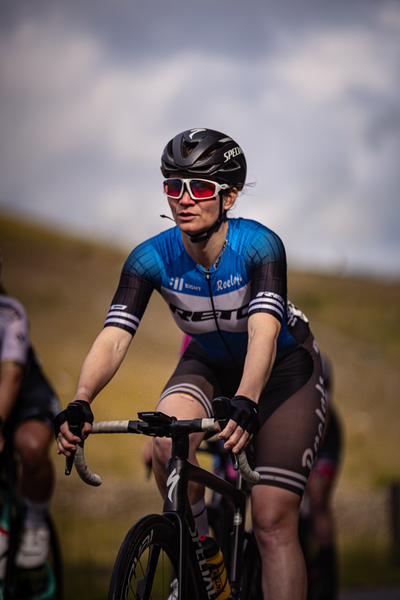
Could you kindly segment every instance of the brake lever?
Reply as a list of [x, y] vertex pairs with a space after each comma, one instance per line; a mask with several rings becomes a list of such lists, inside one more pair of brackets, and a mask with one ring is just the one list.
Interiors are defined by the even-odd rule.
[[[68, 426], [71, 432], [80, 438], [83, 426], [83, 408], [81, 404], [73, 402], [67, 405], [67, 414]], [[71, 456], [67, 457], [66, 456], [65, 475], [70, 475], [72, 468], [74, 459], [75, 451], [71, 452]]]
[[[213, 408], [216, 419], [222, 431], [227, 425], [230, 418], [231, 409], [231, 405], [230, 400], [226, 397], [218, 397], [213, 400]], [[228, 450], [233, 464], [234, 471], [238, 471], [239, 467], [239, 460], [237, 455], [232, 452], [232, 450]]]

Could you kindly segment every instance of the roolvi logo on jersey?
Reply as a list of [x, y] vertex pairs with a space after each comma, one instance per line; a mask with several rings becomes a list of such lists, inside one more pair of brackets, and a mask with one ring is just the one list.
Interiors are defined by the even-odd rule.
[[243, 282], [243, 279], [240, 273], [237, 273], [235, 276], [231, 275], [228, 279], [224, 281], [222, 280], [217, 280], [217, 291], [219, 291], [233, 287], [237, 286]]

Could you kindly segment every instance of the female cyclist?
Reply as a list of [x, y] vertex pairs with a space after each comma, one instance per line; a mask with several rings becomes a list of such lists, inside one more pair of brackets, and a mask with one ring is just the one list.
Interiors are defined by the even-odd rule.
[[[165, 180], [163, 186], [176, 226], [141, 244], [132, 251], [123, 268], [120, 281], [102, 331], [97, 338], [82, 367], [75, 398], [84, 404], [87, 422], [81, 436], [90, 433], [92, 417], [89, 404], [114, 375], [123, 360], [154, 288], [162, 294], [177, 325], [192, 338], [159, 399], [158, 409], [179, 419], [212, 416], [212, 399], [221, 395], [231, 398], [232, 418], [219, 436], [234, 453], [240, 452], [254, 435], [255, 465], [261, 476], [260, 484], [252, 489], [252, 520], [262, 559], [264, 598], [297, 600], [306, 598], [306, 571], [298, 537], [299, 505], [323, 430], [325, 411], [320, 354], [304, 315], [287, 301], [286, 262], [284, 246], [277, 235], [258, 222], [227, 217], [246, 181], [246, 161], [242, 149], [232, 138], [214, 130], [192, 129], [178, 134], [167, 144], [162, 155], [161, 168]], [[152, 464], [160, 492], [166, 494], [165, 465], [170, 455], [170, 440], [157, 438], [154, 443]], [[70, 455], [79, 439], [68, 430], [64, 411], [57, 419], [59, 453]], [[204, 521], [204, 489], [192, 482], [190, 491], [192, 508], [200, 534], [208, 527]], [[201, 434], [191, 435], [190, 461], [196, 462], [195, 451], [202, 438]]]

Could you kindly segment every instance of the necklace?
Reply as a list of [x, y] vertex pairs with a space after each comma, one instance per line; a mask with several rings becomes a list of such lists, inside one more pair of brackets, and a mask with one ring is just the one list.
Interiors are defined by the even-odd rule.
[[217, 269], [219, 263], [223, 253], [224, 252], [227, 245], [227, 241], [226, 239], [220, 253], [212, 267], [212, 268]]

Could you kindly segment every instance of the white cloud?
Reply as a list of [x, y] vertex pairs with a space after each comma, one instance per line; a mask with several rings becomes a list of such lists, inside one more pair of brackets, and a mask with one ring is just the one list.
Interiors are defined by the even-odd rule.
[[[276, 229], [294, 255], [309, 261], [316, 252], [328, 265], [330, 255], [335, 265], [345, 255], [351, 268], [357, 268], [365, 254], [366, 240], [374, 239], [382, 258], [393, 252], [392, 224], [399, 211], [391, 199], [399, 183], [396, 164], [400, 145], [400, 120], [398, 107], [400, 60], [400, 10], [396, 3], [382, 3], [374, 19], [366, 18], [353, 26], [349, 21], [295, 24], [275, 30], [272, 46], [259, 53], [229, 53], [229, 46], [218, 50], [207, 45], [144, 54], [133, 44], [123, 60], [104, 43], [99, 31], [73, 27], [55, 11], [40, 19], [23, 19], [0, 39], [0, 125], [3, 143], [0, 151], [1, 197], [7, 202], [71, 226], [92, 228], [125, 239], [143, 239], [170, 224], [157, 218], [166, 208], [160, 185], [159, 158], [164, 144], [178, 131], [195, 126], [206, 126], [227, 132], [243, 146], [248, 160], [250, 179], [259, 183], [239, 204], [236, 214], [256, 218]], [[354, 250], [358, 242], [362, 252]]]
[[296, 98], [303, 99], [311, 106], [320, 106], [326, 103], [341, 101], [350, 90], [360, 88], [377, 94], [391, 91], [397, 65], [392, 60], [397, 49], [393, 45], [393, 39], [379, 35], [374, 31], [341, 28], [337, 30], [319, 31], [310, 34], [299, 43], [293, 44], [290, 54], [278, 55], [271, 66], [276, 80], [285, 85]]

